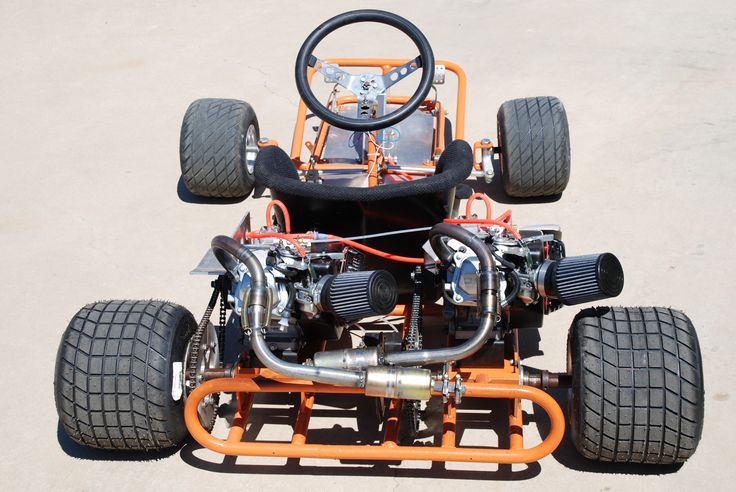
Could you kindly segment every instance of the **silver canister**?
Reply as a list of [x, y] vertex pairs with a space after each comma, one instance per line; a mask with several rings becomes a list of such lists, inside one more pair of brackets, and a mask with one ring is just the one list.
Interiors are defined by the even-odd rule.
[[315, 366], [352, 370], [361, 370], [371, 366], [377, 366], [379, 363], [379, 353], [377, 347], [370, 347], [366, 348], [333, 350], [314, 353], [313, 362]]
[[427, 369], [396, 366], [377, 366], [367, 368], [366, 377], [365, 395], [370, 396], [412, 400], [428, 400], [431, 395], [431, 371]]

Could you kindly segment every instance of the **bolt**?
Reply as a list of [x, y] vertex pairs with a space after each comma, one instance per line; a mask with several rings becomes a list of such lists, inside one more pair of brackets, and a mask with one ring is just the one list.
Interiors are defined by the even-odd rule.
[[485, 138], [481, 140], [481, 144], [486, 145], [490, 144], [491, 143], [490, 139], [486, 138]]

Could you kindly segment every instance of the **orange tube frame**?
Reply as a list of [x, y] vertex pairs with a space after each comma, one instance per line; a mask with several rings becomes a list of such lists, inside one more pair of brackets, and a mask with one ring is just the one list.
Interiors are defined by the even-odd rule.
[[[535, 462], [553, 452], [564, 437], [564, 416], [559, 406], [551, 396], [539, 389], [518, 384], [466, 381], [464, 398], [492, 398], [511, 399], [509, 449], [456, 446], [457, 421], [454, 400], [448, 401], [443, 417], [443, 434], [440, 446], [406, 446], [397, 444], [401, 401], [392, 399], [386, 421], [384, 442], [379, 445], [328, 445], [307, 443], [308, 426], [315, 394], [363, 394], [362, 388], [341, 387], [285, 378], [267, 370], [244, 370], [232, 378], [221, 378], [208, 381], [199, 386], [189, 395], [185, 408], [185, 422], [196, 442], [209, 449], [227, 455], [345, 459], [457, 461], [507, 464]], [[261, 393], [294, 393], [301, 393], [301, 402], [291, 442], [241, 442], [254, 394]], [[216, 438], [202, 427], [197, 412], [197, 405], [206, 395], [217, 392], [236, 392], [238, 404], [229, 435], [226, 439]], [[549, 433], [541, 443], [531, 448], [523, 448], [520, 399], [530, 400], [547, 412], [551, 423]]]
[[[457, 101], [455, 127], [455, 138], [460, 139], [464, 138], [466, 96], [467, 79], [464, 70], [456, 63], [445, 60], [436, 60], [435, 64], [445, 66], [447, 70], [455, 74], [457, 78]], [[377, 67], [386, 72], [409, 61], [401, 59], [367, 58], [331, 58], [324, 61], [344, 67]], [[298, 108], [291, 149], [291, 158], [297, 165], [302, 163], [301, 154], [304, 143], [304, 135], [306, 120], [307, 108], [304, 102], [300, 99]], [[309, 67], [307, 75], [308, 82], [311, 83], [316, 71]], [[316, 147], [312, 152], [318, 154], [320, 149]], [[320, 135], [327, 134], [322, 127]], [[321, 146], [319, 141], [317, 147]]]

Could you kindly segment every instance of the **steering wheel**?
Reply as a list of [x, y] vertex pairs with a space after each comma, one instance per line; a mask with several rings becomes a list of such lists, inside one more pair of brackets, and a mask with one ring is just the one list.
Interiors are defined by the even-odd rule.
[[[352, 131], [363, 132], [383, 129], [396, 124], [407, 117], [416, 110], [426, 97], [431, 88], [434, 76], [434, 55], [426, 38], [418, 28], [407, 20], [393, 13], [377, 10], [364, 9], [347, 12], [333, 17], [316, 28], [306, 39], [297, 56], [295, 72], [297, 89], [301, 97], [309, 109], [316, 115], [333, 126]], [[382, 75], [369, 73], [354, 75], [344, 71], [336, 65], [327, 63], [314, 56], [313, 51], [317, 44], [329, 34], [344, 26], [362, 22], [374, 22], [389, 25], [401, 31], [411, 39], [419, 50], [420, 55]], [[356, 118], [347, 117], [331, 111], [319, 102], [312, 91], [307, 76], [308, 66], [325, 76], [328, 82], [335, 83], [352, 92], [357, 98], [358, 113]], [[379, 98], [390, 87], [420, 68], [423, 70], [421, 80], [413, 96], [398, 109], [386, 115], [372, 118], [374, 108]]]

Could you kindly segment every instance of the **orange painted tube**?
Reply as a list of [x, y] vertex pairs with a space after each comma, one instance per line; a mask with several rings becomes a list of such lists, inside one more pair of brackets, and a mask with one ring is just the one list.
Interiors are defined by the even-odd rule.
[[444, 405], [441, 446], [444, 448], [452, 448], [456, 447], [456, 423], [457, 419], [456, 412], [456, 405], [454, 399], [449, 399]]
[[509, 401], [509, 446], [511, 450], [523, 449], [523, 415], [521, 407], [521, 400], [517, 398]]
[[375, 138], [372, 131], [370, 132], [367, 144], [368, 166], [368, 183], [369, 187], [378, 186], [379, 167], [377, 149]]
[[392, 399], [389, 404], [389, 411], [386, 420], [383, 446], [390, 447], [398, 446], [399, 427], [400, 423], [399, 421], [402, 407], [402, 401], [397, 399]]
[[302, 393], [299, 411], [292, 438], [291, 443], [297, 445], [302, 445], [306, 443], [308, 427], [312, 412], [314, 401], [314, 394]]
[[306, 382], [290, 384], [270, 383], [257, 383], [246, 377], [212, 379], [197, 387], [190, 395], [185, 405], [184, 416], [187, 427], [195, 440], [208, 449], [228, 455], [267, 456], [294, 458], [317, 458], [340, 459], [457, 461], [509, 464], [534, 462], [546, 456], [556, 449], [564, 435], [564, 418], [562, 410], [552, 397], [540, 389], [518, 385], [498, 385], [467, 382], [465, 397], [515, 399], [527, 399], [537, 404], [550, 416], [550, 432], [541, 443], [531, 448], [513, 449], [503, 449], [468, 447], [461, 447], [381, 445], [331, 445], [258, 442], [232, 442], [214, 437], [202, 427], [197, 412], [198, 403], [208, 394], [215, 392], [234, 392], [253, 391], [257, 388], [279, 392], [303, 391], [311, 387], [317, 392], [323, 389], [327, 392], [363, 392], [358, 388], [343, 388]]
[[231, 428], [228, 434], [227, 441], [232, 443], [241, 442], [252, 405], [254, 397], [254, 393], [236, 393], [237, 407], [235, 414], [234, 414]]
[[[435, 304], [424, 304], [422, 307], [422, 311], [423, 315], [430, 316], [438, 316], [442, 314], [443, 306]], [[386, 316], [405, 316], [405, 305], [401, 304], [397, 304], [396, 307]]]

